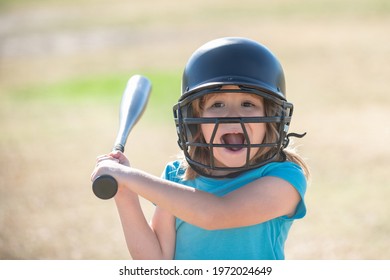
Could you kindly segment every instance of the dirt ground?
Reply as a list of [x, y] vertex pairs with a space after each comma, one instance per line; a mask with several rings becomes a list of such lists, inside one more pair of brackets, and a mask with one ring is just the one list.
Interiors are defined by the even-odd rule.
[[[94, 99], [93, 94], [88, 98], [45, 99], [38, 96], [17, 97], [20, 89], [61, 83], [80, 77], [95, 77], [139, 71], [180, 71], [191, 53], [204, 42], [218, 37], [229, 36], [249, 37], [264, 43], [275, 52], [282, 62], [286, 74], [288, 97], [295, 105], [292, 131], [308, 133], [306, 137], [296, 142], [312, 169], [312, 177], [306, 199], [308, 215], [294, 224], [286, 246], [286, 259], [390, 259], [390, 253], [390, 182], [388, 178], [390, 150], [387, 144], [390, 138], [388, 109], [390, 105], [388, 74], [390, 70], [390, 8], [386, 1], [295, 1], [293, 6], [288, 0], [272, 1], [202, 1], [119, 1], [114, 5], [109, 1], [41, 1], [30, 3], [22, 0], [0, 6], [0, 170], [0, 259], [130, 259], [113, 201], [100, 201], [93, 196], [89, 179], [96, 156], [109, 150], [116, 132], [117, 104]], [[166, 162], [174, 159], [178, 151], [173, 121], [154, 121], [161, 118], [157, 113], [170, 116], [171, 108], [157, 109], [151, 106], [133, 132], [127, 144], [127, 153], [134, 165], [156, 175], [160, 174]], [[144, 200], [145, 213], [149, 218], [154, 207]], [[172, 85], [172, 94], [179, 95], [179, 85]], [[153, 94], [159, 95], [156, 87]]]

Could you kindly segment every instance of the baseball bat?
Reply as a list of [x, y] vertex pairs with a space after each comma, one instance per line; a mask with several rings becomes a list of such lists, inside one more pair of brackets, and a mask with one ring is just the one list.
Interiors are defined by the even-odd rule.
[[[113, 151], [119, 151], [124, 152], [126, 142], [130, 132], [145, 110], [151, 90], [151, 82], [146, 77], [139, 75], [133, 75], [128, 81], [121, 100], [119, 118], [119, 128], [114, 145]], [[117, 181], [111, 175], [101, 175], [94, 180], [92, 187], [94, 194], [101, 199], [110, 199], [117, 193], [118, 187]]]

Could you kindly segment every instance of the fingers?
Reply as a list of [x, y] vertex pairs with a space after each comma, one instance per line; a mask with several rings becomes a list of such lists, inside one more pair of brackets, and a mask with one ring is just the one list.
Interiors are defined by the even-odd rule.
[[94, 169], [91, 175], [91, 181], [93, 181], [100, 175], [102, 175], [99, 173], [102, 173], [101, 169], [105, 167], [104, 166], [108, 165], [109, 161], [119, 163], [119, 159], [115, 158], [109, 154], [104, 154], [106, 155], [101, 155], [96, 158], [96, 164]]
[[107, 155], [103, 155], [105, 156], [99, 156], [97, 160], [96, 165], [91, 175], [91, 181], [93, 181], [98, 177], [101, 175], [105, 174], [112, 175], [111, 173], [115, 170], [116, 170], [118, 165], [120, 164], [118, 159], [113, 158]]
[[127, 158], [121, 151], [114, 151], [109, 154], [109, 155], [118, 160], [119, 163], [127, 166], [130, 166], [129, 160]]
[[130, 165], [129, 161], [123, 153], [119, 151], [114, 151], [108, 154], [98, 156], [96, 160], [96, 165], [91, 175], [91, 179], [93, 182], [95, 178], [103, 174], [107, 174], [113, 170], [119, 168], [116, 164], [124, 165], [129, 167]]
[[97, 173], [96, 169], [94, 169], [90, 176], [90, 179], [93, 183], [97, 177]]
[[98, 156], [96, 160], [97, 164], [103, 161], [107, 160], [111, 160], [115, 161], [119, 163], [119, 159], [112, 156], [110, 155], [112, 154], [107, 154], [109, 155], [104, 155]]

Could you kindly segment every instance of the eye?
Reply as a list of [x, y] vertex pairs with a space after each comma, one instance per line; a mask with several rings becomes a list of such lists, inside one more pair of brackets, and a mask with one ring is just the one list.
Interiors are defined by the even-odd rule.
[[225, 107], [225, 104], [221, 102], [214, 102], [211, 107], [214, 108], [221, 108]]
[[255, 107], [256, 105], [254, 103], [247, 101], [245, 102], [244, 102], [240, 105], [243, 107]]

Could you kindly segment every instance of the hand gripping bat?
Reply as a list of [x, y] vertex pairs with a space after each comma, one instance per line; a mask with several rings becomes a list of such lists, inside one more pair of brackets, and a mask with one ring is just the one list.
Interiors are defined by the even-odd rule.
[[[119, 119], [119, 128], [113, 149], [113, 151], [119, 151], [124, 152], [125, 144], [129, 134], [133, 127], [137, 122], [145, 110], [151, 90], [151, 82], [146, 77], [139, 75], [134, 75], [129, 79], [121, 100]], [[117, 181], [111, 175], [101, 175], [95, 179], [92, 185], [93, 192], [98, 198], [107, 199], [114, 197], [117, 192], [118, 186]]]

